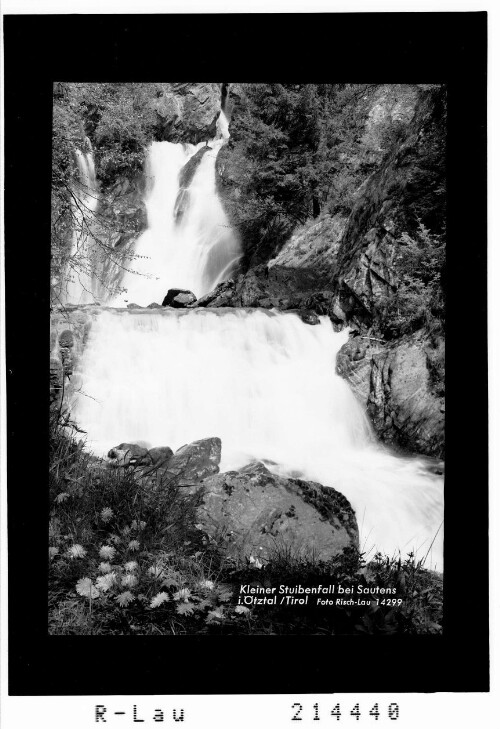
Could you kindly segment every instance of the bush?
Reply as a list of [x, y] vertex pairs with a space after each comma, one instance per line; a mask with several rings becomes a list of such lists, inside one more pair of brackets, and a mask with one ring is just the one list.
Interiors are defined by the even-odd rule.
[[445, 313], [445, 300], [442, 282], [444, 276], [445, 258], [445, 243], [443, 235], [433, 233], [420, 221], [413, 237], [406, 232], [401, 235], [393, 263], [394, 277], [397, 283], [394, 291], [379, 301], [379, 327], [388, 338], [412, 332], [424, 327], [431, 332], [439, 331], [444, 327]]

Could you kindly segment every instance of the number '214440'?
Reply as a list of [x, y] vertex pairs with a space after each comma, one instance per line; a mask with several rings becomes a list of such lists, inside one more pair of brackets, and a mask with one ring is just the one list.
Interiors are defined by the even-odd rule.
[[[306, 719], [318, 721], [322, 718], [332, 717], [338, 721], [342, 718], [352, 717], [358, 722], [362, 714], [359, 703], [356, 703], [350, 711], [347, 709], [343, 712], [338, 702], [329, 712], [321, 710], [321, 715], [319, 704], [315, 703], [312, 707], [312, 717], [308, 715]], [[365, 714], [375, 720], [382, 718], [387, 718], [394, 721], [398, 719], [400, 714], [399, 705], [394, 702], [386, 706], [379, 705], [379, 703], [375, 703]], [[301, 721], [306, 718], [303, 714], [304, 709], [301, 703], [294, 703], [291, 707], [293, 711], [292, 721]]]

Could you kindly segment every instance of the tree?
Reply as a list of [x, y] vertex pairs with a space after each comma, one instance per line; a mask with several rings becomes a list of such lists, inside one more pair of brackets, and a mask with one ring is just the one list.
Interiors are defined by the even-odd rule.
[[235, 108], [231, 121], [231, 138], [227, 149], [220, 154], [221, 186], [227, 202], [229, 198], [233, 223], [241, 230], [248, 256], [267, 258], [278, 250], [296, 225], [304, 223], [309, 217], [317, 217], [323, 212], [348, 214], [358, 187], [374, 167], [379, 158], [375, 155], [369, 157], [362, 138], [369, 107], [371, 85], [307, 84], [246, 84], [237, 87]]

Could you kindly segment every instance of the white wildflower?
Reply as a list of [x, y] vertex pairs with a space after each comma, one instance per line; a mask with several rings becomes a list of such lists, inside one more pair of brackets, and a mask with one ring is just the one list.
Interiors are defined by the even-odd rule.
[[85, 557], [87, 552], [86, 551], [83, 546], [78, 544], [73, 544], [68, 550], [68, 554], [72, 559]]
[[165, 602], [169, 601], [169, 595], [165, 592], [160, 592], [153, 598], [150, 604], [151, 609], [152, 608], [156, 608], [158, 607]]
[[116, 551], [114, 547], [107, 545], [103, 545], [99, 551], [99, 555], [102, 559], [107, 560], [111, 560], [115, 557]]

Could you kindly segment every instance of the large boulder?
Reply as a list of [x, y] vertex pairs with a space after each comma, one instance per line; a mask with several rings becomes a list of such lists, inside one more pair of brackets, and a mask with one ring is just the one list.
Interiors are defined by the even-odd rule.
[[342, 552], [345, 547], [358, 545], [358, 528], [353, 510], [346, 498], [334, 489], [298, 479], [280, 477], [273, 474], [261, 463], [255, 462], [235, 472], [229, 472], [211, 476], [203, 481], [200, 504], [197, 509], [198, 527], [212, 538], [224, 540], [228, 554], [236, 557], [253, 556], [265, 561], [277, 553], [300, 557], [315, 556], [316, 559], [327, 560]]
[[377, 434], [383, 441], [406, 450], [440, 458], [444, 458], [444, 423], [445, 417], [444, 388], [444, 341], [442, 337], [430, 338], [422, 331], [392, 343], [385, 343], [378, 339], [365, 336], [355, 336], [342, 347], [337, 357], [337, 372], [349, 382], [353, 391], [366, 409]]
[[169, 306], [176, 308], [185, 308], [195, 303], [196, 301], [196, 297], [190, 290], [176, 289], [169, 289], [162, 303], [162, 307]]
[[212, 437], [193, 442], [178, 449], [165, 466], [166, 475], [171, 478], [176, 478], [181, 486], [187, 485], [198, 482], [207, 477], [219, 472], [219, 465], [221, 457], [221, 440], [217, 437]]

